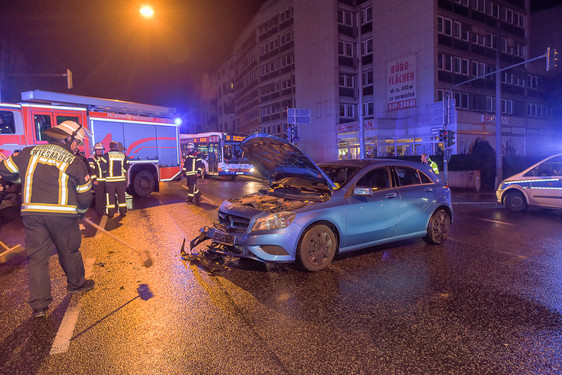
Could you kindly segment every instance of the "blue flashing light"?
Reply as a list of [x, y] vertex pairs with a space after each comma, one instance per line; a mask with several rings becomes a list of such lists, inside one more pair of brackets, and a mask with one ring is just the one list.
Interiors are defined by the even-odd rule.
[[175, 118], [175, 121], [174, 121], [176, 125], [181, 125], [182, 123], [182, 119], [180, 118]]

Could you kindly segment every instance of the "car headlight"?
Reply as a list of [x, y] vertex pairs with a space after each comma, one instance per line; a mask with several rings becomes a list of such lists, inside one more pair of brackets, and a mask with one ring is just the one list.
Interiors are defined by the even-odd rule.
[[268, 215], [257, 219], [252, 227], [252, 231], [258, 231], [269, 230], [282, 229], [287, 227], [295, 219], [296, 215], [294, 212], [286, 211]]

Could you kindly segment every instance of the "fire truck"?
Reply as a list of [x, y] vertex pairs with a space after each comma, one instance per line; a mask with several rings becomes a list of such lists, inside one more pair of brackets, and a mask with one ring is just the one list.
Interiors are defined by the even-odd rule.
[[174, 108], [77, 95], [36, 90], [21, 92], [22, 102], [17, 104], [0, 103], [0, 151], [7, 156], [28, 146], [47, 143], [43, 131], [66, 120], [71, 120], [83, 125], [87, 130], [90, 136], [81, 150], [89, 158], [93, 152], [93, 144], [101, 142], [107, 151], [112, 140], [118, 143], [130, 160], [130, 167], [128, 171], [129, 192], [140, 197], [148, 196], [154, 191], [159, 191], [159, 182], [173, 180], [179, 177], [181, 171], [179, 133], [179, 121], [176, 120]]

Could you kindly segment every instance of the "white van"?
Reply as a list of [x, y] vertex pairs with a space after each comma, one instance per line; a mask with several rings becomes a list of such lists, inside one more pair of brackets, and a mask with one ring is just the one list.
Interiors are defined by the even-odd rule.
[[562, 154], [556, 154], [541, 161], [527, 169], [502, 181], [496, 192], [496, 197], [498, 202], [504, 204], [506, 208], [516, 212], [524, 211], [529, 206], [533, 206], [551, 208], [562, 208]]

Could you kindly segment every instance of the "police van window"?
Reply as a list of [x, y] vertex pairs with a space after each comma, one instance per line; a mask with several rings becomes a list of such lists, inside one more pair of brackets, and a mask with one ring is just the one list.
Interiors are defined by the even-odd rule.
[[43, 134], [43, 130], [44, 131], [47, 129], [51, 128], [51, 119], [50, 115], [34, 115], [34, 120], [36, 132], [36, 139], [40, 141], [45, 140], [46, 140]]
[[562, 156], [558, 156], [542, 163], [537, 167], [537, 176], [562, 176]]
[[0, 111], [0, 134], [15, 134], [15, 127], [14, 116], [12, 112], [6, 111]]

